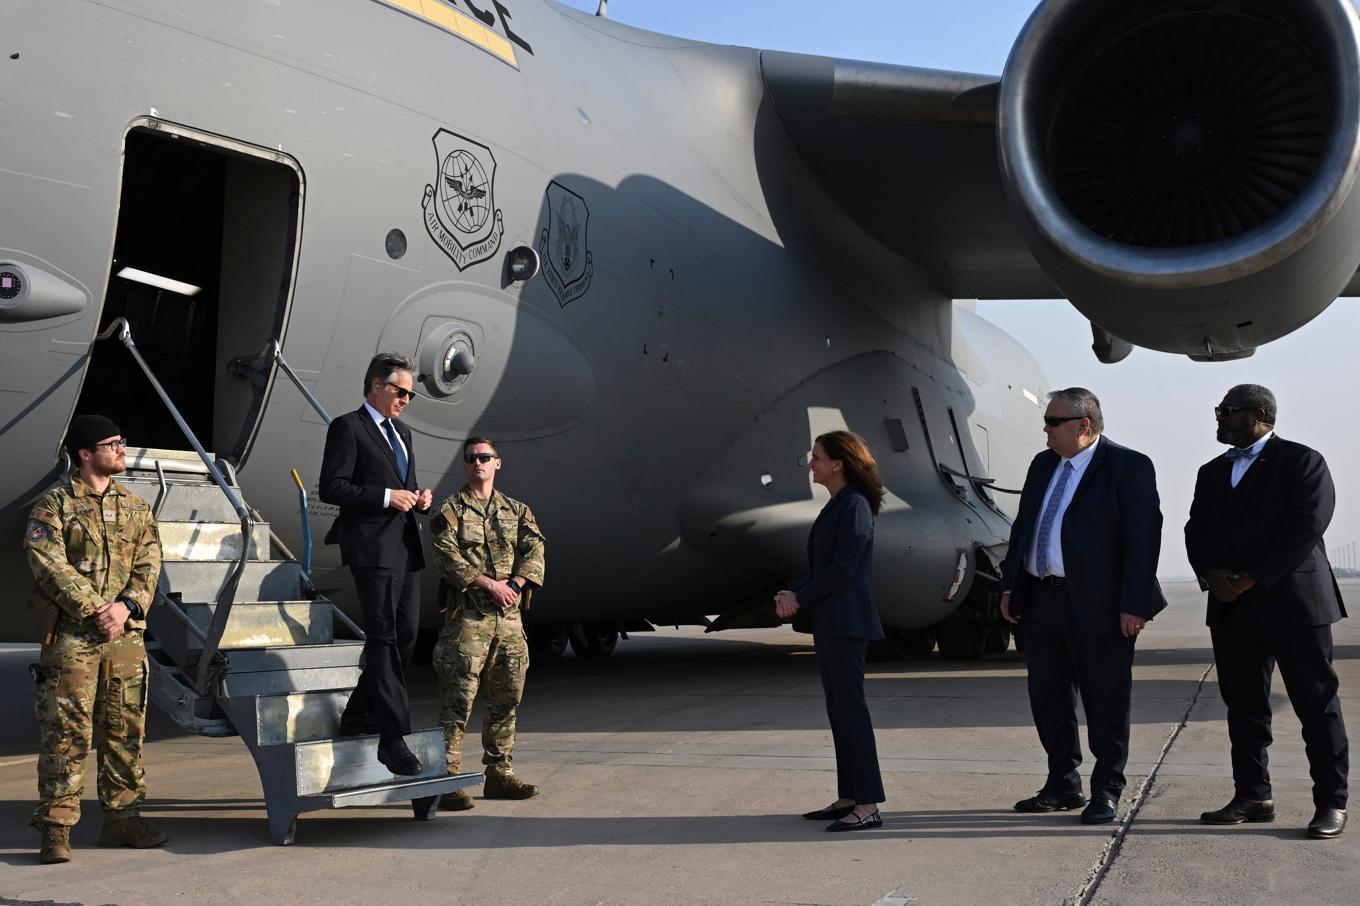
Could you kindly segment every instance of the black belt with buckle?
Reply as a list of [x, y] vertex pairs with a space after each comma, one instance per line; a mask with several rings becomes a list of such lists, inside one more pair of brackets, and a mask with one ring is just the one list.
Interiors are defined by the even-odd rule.
[[1037, 580], [1041, 583], [1055, 587], [1063, 587], [1067, 582], [1065, 577], [1053, 575], [1049, 575]]

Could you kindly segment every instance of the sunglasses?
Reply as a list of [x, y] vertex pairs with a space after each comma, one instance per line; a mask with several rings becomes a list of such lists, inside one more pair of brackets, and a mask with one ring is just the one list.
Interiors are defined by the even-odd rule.
[[1240, 406], [1227, 406], [1221, 405], [1214, 407], [1214, 414], [1216, 418], [1225, 418], [1239, 412], [1251, 412], [1256, 407]]
[[386, 386], [390, 387], [393, 391], [400, 399], [409, 400], [416, 398], [417, 394], [414, 390], [409, 390], [391, 382], [387, 382]]
[[121, 450], [127, 448], [127, 440], [123, 438], [113, 440], [94, 444], [94, 448], [102, 447], [106, 446], [114, 450]]
[[1066, 422], [1078, 420], [1087, 417], [1080, 415], [1068, 416], [1062, 417], [1045, 415], [1043, 418], [1044, 423], [1051, 428], [1055, 428]]
[[465, 462], [469, 464], [476, 463], [480, 463], [484, 464], [498, 458], [497, 454], [489, 453], [468, 453], [463, 456]]

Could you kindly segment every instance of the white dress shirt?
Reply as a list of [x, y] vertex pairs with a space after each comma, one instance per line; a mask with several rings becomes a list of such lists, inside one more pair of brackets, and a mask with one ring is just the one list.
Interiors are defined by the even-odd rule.
[[1274, 436], [1272, 431], [1246, 449], [1252, 450], [1254, 454], [1251, 458], [1242, 457], [1233, 460], [1230, 478], [1231, 487], [1235, 488], [1252, 464], [1256, 461], [1268, 440]]
[[1066, 463], [1071, 462], [1072, 472], [1064, 489], [1048, 539], [1047, 557], [1048, 575], [1066, 577], [1061, 544], [1061, 526], [1066, 511], [1101, 439], [1098, 435], [1096, 440], [1084, 450], [1071, 458], [1060, 461], [1051, 478], [1040, 506], [1034, 532], [1034, 536], [1025, 560], [1025, 568], [1032, 575], [1038, 577], [1038, 550], [1039, 528]]
[[[380, 434], [392, 446], [384, 427], [384, 423], [388, 420], [365, 400], [363, 405], [366, 411], [375, 422]], [[409, 452], [393, 424], [393, 433], [396, 437], [397, 443], [406, 457], [408, 462], [410, 461]], [[383, 508], [390, 507], [390, 499], [391, 489], [384, 489]]]

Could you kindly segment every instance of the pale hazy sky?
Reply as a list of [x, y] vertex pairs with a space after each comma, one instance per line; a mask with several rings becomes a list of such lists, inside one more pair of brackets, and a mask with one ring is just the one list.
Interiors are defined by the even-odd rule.
[[[1189, 574], [1181, 534], [1198, 466], [1224, 449], [1215, 441], [1212, 408], [1232, 384], [1250, 382], [1270, 386], [1280, 403], [1279, 433], [1319, 449], [1328, 459], [1338, 490], [1338, 508], [1326, 541], [1330, 549], [1360, 542], [1360, 476], [1354, 461], [1360, 449], [1360, 413], [1356, 413], [1360, 385], [1360, 300], [1342, 300], [1297, 333], [1260, 349], [1253, 358], [1240, 362], [1205, 365], [1180, 357], [1139, 349], [1117, 366], [1100, 365], [1091, 353], [1088, 323], [1064, 301], [980, 303], [978, 312], [1011, 334], [1036, 355], [1053, 387], [1086, 386], [1101, 397], [1109, 436], [1150, 455], [1156, 463], [1165, 524], [1160, 572], [1166, 577]], [[811, 0], [611, 0], [609, 17], [638, 27], [699, 40], [892, 63], [999, 74], [1014, 39], [1035, 4], [1027, 0], [863, 0], [849, 3]], [[597, 0], [569, 0], [568, 5], [595, 12]]]

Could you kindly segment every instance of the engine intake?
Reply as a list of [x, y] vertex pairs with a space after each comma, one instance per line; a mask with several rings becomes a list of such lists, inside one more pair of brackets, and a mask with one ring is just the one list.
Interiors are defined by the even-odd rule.
[[998, 112], [998, 138], [1008, 194], [1032, 251], [1073, 303], [1095, 323], [1138, 345], [1210, 358], [1238, 356], [1305, 323], [1332, 302], [1360, 265], [1360, 203], [1353, 190], [1360, 163], [1360, 27], [1350, 0], [1146, 0], [1135, 4], [1096, 0], [1044, 0], [1019, 36], [1005, 69]]

